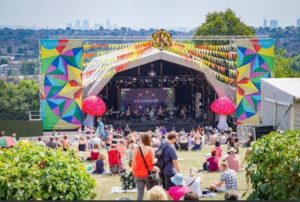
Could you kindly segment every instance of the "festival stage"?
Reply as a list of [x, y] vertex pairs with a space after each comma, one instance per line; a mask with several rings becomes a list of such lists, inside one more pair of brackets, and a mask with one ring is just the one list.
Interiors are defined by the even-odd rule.
[[139, 131], [146, 131], [150, 129], [154, 131], [156, 127], [165, 126], [168, 131], [172, 130], [174, 126], [175, 130], [177, 131], [181, 131], [179, 130], [183, 129], [187, 132], [191, 130], [193, 128], [195, 128], [199, 126], [213, 126], [214, 123], [206, 121], [199, 121], [188, 119], [190, 120], [154, 120], [136, 121], [116, 120], [117, 121], [110, 122], [114, 127], [116, 129], [120, 128], [124, 129], [127, 124], [128, 124], [130, 129], [132, 130]]
[[[260, 93], [260, 78], [270, 78], [274, 65], [274, 39], [254, 39], [250, 38], [238, 40], [225, 40], [223, 45], [203, 44], [196, 42], [192, 43], [179, 40], [172, 40], [172, 34], [164, 30], [160, 30], [152, 35], [152, 40], [140, 41], [113, 41], [109, 43], [105, 40], [44, 40], [40, 40], [41, 64], [41, 114], [44, 131], [58, 131], [75, 130], [82, 126], [93, 126], [93, 119], [86, 125], [86, 115], [101, 117], [118, 115], [113, 120], [114, 128], [123, 127], [129, 122], [130, 127], [136, 130], [142, 130], [153, 129], [157, 126], [165, 125], [169, 129], [175, 126], [178, 131], [182, 128], [188, 129], [201, 125], [212, 125], [218, 116], [212, 112], [210, 106], [217, 98], [226, 97], [236, 103], [237, 111], [234, 123], [241, 124], [258, 124], [261, 98]], [[83, 110], [83, 106], [87, 98], [99, 97], [105, 103], [100, 110], [93, 110], [97, 105], [90, 104], [92, 110]], [[138, 117], [137, 121], [129, 121], [133, 117]], [[152, 117], [160, 117], [153, 121]], [[189, 116], [191, 121], [185, 121]], [[175, 122], [171, 117], [175, 117]]]

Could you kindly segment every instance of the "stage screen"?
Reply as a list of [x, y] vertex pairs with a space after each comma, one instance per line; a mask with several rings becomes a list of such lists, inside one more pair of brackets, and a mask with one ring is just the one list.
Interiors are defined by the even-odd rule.
[[149, 106], [163, 106], [172, 107], [174, 106], [175, 98], [175, 92], [174, 88], [141, 88], [139, 89], [121, 89], [120, 104], [121, 102], [121, 110], [125, 110], [128, 105], [132, 107], [138, 106], [141, 110], [142, 109]]

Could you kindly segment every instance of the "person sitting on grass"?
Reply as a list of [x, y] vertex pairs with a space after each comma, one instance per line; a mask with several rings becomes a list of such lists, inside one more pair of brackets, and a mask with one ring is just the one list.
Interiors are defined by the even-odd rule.
[[105, 162], [105, 156], [103, 154], [99, 153], [99, 156], [95, 163], [95, 170], [92, 172], [95, 174], [102, 174], [106, 171], [105, 170], [104, 168], [106, 163]]
[[211, 155], [203, 165], [203, 170], [211, 172], [215, 172], [219, 171], [219, 159], [216, 155], [217, 151], [214, 149], [213, 151], [212, 149]]
[[160, 186], [156, 186], [152, 187], [148, 192], [147, 190], [146, 196], [147, 200], [151, 201], [156, 200], [168, 200], [168, 196], [164, 189]]
[[186, 201], [198, 201], [199, 199], [199, 195], [197, 193], [193, 192], [189, 192], [185, 194], [183, 200]]
[[220, 159], [222, 158], [223, 154], [223, 150], [221, 146], [219, 141], [216, 141], [215, 144], [215, 150], [217, 151], [216, 156], [217, 157]]
[[176, 173], [176, 175], [172, 177], [171, 178], [172, 183], [176, 185], [174, 186], [169, 188], [168, 193], [172, 199], [173, 201], [177, 201], [183, 199], [184, 195], [189, 192], [191, 191], [189, 187], [187, 187], [185, 182], [184, 179], [183, 175], [180, 173]]
[[192, 192], [198, 194], [200, 196], [202, 195], [202, 191], [200, 185], [201, 181], [199, 176], [196, 175], [196, 171], [195, 168], [191, 167], [189, 170], [189, 177], [188, 175], [185, 179], [186, 185], [190, 188]]
[[239, 156], [240, 155], [236, 154], [236, 150], [232, 147], [231, 147], [228, 152], [230, 154], [224, 159], [228, 162], [229, 168], [235, 170], [236, 172], [240, 171], [240, 165]]
[[[220, 166], [222, 172], [221, 176], [220, 181], [210, 186], [210, 190], [218, 192], [223, 192], [231, 190], [236, 190], [238, 189], [238, 185], [236, 172], [228, 167], [228, 163], [223, 161], [221, 164], [221, 168]], [[225, 183], [225, 187], [223, 186]]]
[[98, 160], [100, 152], [99, 149], [99, 145], [98, 144], [94, 144], [93, 148], [90, 154], [90, 159], [91, 161], [95, 161]]

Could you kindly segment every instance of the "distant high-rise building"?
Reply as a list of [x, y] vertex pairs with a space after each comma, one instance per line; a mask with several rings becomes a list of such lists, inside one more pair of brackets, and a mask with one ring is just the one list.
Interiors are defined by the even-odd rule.
[[103, 26], [101, 23], [95, 23], [94, 25], [94, 29], [98, 29]]
[[270, 28], [273, 29], [278, 28], [278, 21], [276, 20], [270, 20]]
[[112, 26], [109, 20], [106, 20], [105, 27], [107, 29], [112, 29]]
[[80, 21], [81, 20], [76, 20], [75, 24], [74, 29], [80, 29], [81, 28]]
[[87, 30], [89, 29], [89, 20], [85, 19], [84, 21], [83, 19], [82, 28], [82, 29]]
[[116, 23], [114, 23], [113, 29], [118, 29], [118, 27]]
[[298, 18], [297, 21], [297, 27], [299, 27], [300, 29], [300, 18]]
[[264, 19], [263, 26], [264, 27], [268, 27], [268, 23], [267, 19]]
[[68, 28], [72, 29], [72, 23], [67, 23], [66, 26], [66, 28]]

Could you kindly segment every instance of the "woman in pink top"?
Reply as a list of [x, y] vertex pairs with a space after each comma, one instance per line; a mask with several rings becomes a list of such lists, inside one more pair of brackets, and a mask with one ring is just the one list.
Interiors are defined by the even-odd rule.
[[215, 144], [215, 150], [217, 151], [216, 156], [217, 157], [221, 159], [223, 155], [223, 150], [221, 146], [219, 141], [218, 140]]
[[182, 200], [185, 194], [190, 192], [191, 191], [189, 187], [186, 186], [183, 175], [179, 173], [176, 174], [176, 175], [171, 178], [171, 181], [176, 185], [170, 188], [169, 187], [168, 193], [173, 200], [173, 201], [177, 201]]
[[226, 158], [226, 159], [228, 163], [228, 167], [233, 170], [238, 171], [236, 172], [240, 171], [240, 165], [239, 156], [240, 155], [236, 154], [236, 150], [232, 147], [231, 147], [228, 152], [229, 152], [229, 154]]
[[217, 151], [215, 150], [214, 149], [211, 153], [211, 158], [210, 156], [207, 160], [208, 164], [208, 171], [213, 172], [219, 171], [219, 159], [216, 155]]

